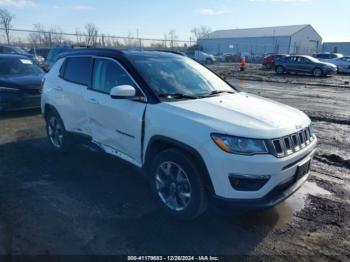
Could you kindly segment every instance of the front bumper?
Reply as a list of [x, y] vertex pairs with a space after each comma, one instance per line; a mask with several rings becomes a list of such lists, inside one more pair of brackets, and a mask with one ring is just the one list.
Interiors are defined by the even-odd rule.
[[336, 69], [329, 68], [325, 68], [324, 70], [323, 68], [323, 73], [326, 75], [333, 75], [337, 73], [337, 69], [335, 68]]
[[294, 179], [294, 178], [277, 186], [269, 193], [262, 198], [254, 199], [229, 199], [217, 196], [213, 196], [213, 200], [216, 205], [224, 207], [233, 208], [244, 208], [251, 209], [249, 208], [256, 209], [271, 208], [285, 200], [296, 192], [306, 181], [309, 175], [309, 173], [298, 180]]
[[17, 93], [11, 94], [13, 93], [0, 93], [0, 111], [7, 111], [24, 109], [39, 108], [40, 106], [40, 102], [41, 96], [39, 95], [32, 95]]
[[[288, 156], [282, 158], [278, 158], [272, 155], [260, 155], [248, 156], [229, 154], [224, 152], [213, 143], [209, 143], [202, 147], [201, 151], [204, 152], [202, 156], [207, 166], [208, 171], [213, 187], [213, 191], [214, 199], [218, 202], [232, 203], [228, 205], [241, 206], [264, 207], [273, 206], [287, 198], [297, 190], [306, 180], [308, 175], [303, 176], [299, 179], [296, 179], [297, 170], [299, 165], [312, 159], [315, 153], [315, 149], [317, 142], [316, 137], [308, 146]], [[269, 176], [269, 180], [262, 187], [257, 190], [238, 190], [233, 187], [230, 182], [230, 174], [253, 177]]]

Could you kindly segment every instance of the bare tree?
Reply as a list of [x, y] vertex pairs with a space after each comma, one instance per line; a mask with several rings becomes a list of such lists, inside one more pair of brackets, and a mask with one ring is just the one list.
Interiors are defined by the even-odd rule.
[[8, 45], [10, 44], [10, 31], [12, 28], [12, 20], [16, 17], [7, 10], [5, 9], [0, 9], [0, 24], [3, 28], [5, 32], [6, 37]]
[[174, 29], [170, 30], [168, 34], [169, 36], [171, 48], [173, 48], [175, 45], [175, 40], [179, 39], [178, 38], [177, 33], [176, 35], [176, 31], [177, 30]]
[[82, 31], [78, 28], [76, 28], [75, 31], [76, 38], [76, 42], [77, 44], [81, 44], [83, 41], [82, 35], [83, 35]]
[[51, 44], [61, 44], [65, 42], [65, 40], [62, 29], [58, 26], [51, 26], [50, 30], [49, 28], [49, 33], [51, 37]]
[[51, 35], [49, 31], [47, 30], [43, 24], [38, 23], [33, 25], [33, 30], [38, 32], [30, 34], [30, 36], [31, 42], [34, 44], [47, 47], [50, 47], [52, 42]]
[[202, 26], [200, 27], [196, 27], [191, 30], [192, 35], [198, 40], [199, 39], [204, 38], [208, 38], [210, 33], [212, 32], [211, 28], [206, 26]]
[[86, 34], [85, 41], [87, 46], [95, 46], [97, 42], [98, 29], [97, 28], [95, 24], [91, 23], [90, 23], [85, 26]]

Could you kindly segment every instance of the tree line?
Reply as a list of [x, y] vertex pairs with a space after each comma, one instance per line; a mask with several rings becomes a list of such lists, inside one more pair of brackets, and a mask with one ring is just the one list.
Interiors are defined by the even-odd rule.
[[[73, 43], [86, 46], [111, 46], [115, 47], [128, 46], [141, 47], [142, 45], [141, 40], [138, 35], [136, 37], [130, 32], [127, 37], [120, 39], [116, 37], [100, 34], [98, 27], [93, 23], [87, 23], [83, 29], [76, 28], [74, 33], [70, 34], [71, 39], [67, 39], [67, 34], [65, 34], [59, 26], [54, 26], [48, 27], [38, 23], [33, 25], [32, 29], [28, 36], [30, 44], [37, 47], [41, 46], [50, 47], [58, 44], [67, 43]], [[14, 44], [20, 42], [10, 35], [13, 28], [13, 23], [15, 19], [15, 15], [9, 12], [8, 10], [0, 8], [0, 27], [1, 27], [5, 38], [8, 45]], [[178, 41], [180, 41], [175, 29], [173, 29], [163, 35], [162, 43], [151, 43], [150, 47], [160, 48], [169, 43], [170, 47], [172, 48], [177, 46]], [[204, 26], [196, 27], [191, 30], [191, 41], [195, 42], [198, 38], [206, 38], [211, 32], [210, 27]]]

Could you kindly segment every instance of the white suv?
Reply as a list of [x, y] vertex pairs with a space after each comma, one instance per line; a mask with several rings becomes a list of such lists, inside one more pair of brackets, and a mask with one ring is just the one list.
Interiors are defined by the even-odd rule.
[[239, 92], [205, 67], [191, 59], [181, 55], [168, 52], [150, 51], [123, 51], [103, 49], [88, 49], [60, 55], [43, 82], [42, 109], [47, 125], [48, 141], [56, 151], [65, 151], [74, 143], [81, 142], [92, 143], [107, 153], [121, 158], [143, 170], [149, 179], [152, 190], [162, 207], [169, 213], [177, 218], [186, 219], [194, 218], [204, 211], [209, 199], [215, 203], [236, 207], [272, 207], [294, 193], [307, 179], [317, 140], [311, 126], [311, 121], [303, 112], [288, 106], [244, 92]]

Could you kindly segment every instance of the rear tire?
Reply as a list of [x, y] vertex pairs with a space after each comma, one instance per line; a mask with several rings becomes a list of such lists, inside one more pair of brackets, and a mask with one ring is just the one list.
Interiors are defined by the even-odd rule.
[[313, 73], [313, 76], [317, 77], [321, 77], [323, 74], [322, 70], [319, 68], [315, 68], [312, 73]]
[[275, 70], [277, 74], [281, 74], [285, 73], [285, 68], [282, 66], [277, 66]]
[[204, 185], [198, 167], [197, 167], [189, 154], [176, 149], [168, 149], [157, 154], [151, 164], [149, 176], [152, 191], [157, 200], [165, 212], [177, 219], [188, 220], [194, 219], [205, 211], [207, 207], [207, 198]]
[[46, 127], [48, 140], [51, 147], [54, 151], [61, 152], [67, 152], [70, 148], [72, 144], [71, 140], [67, 132], [66, 131], [62, 120], [58, 113], [52, 110], [47, 113], [46, 118]]

